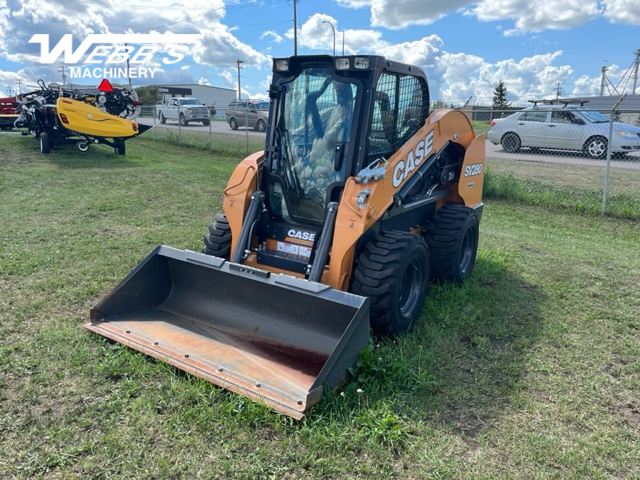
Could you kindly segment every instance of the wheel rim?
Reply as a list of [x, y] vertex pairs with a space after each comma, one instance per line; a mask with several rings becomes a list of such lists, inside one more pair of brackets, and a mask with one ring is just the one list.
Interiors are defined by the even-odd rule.
[[513, 152], [519, 149], [519, 141], [517, 137], [513, 134], [507, 134], [504, 138], [502, 143], [503, 147], [504, 150], [508, 152]]
[[474, 247], [475, 243], [475, 233], [472, 229], [468, 229], [465, 233], [462, 241], [459, 267], [461, 272], [465, 275], [471, 264], [475, 249]]
[[237, 127], [237, 121], [236, 123], [235, 119], [231, 119], [229, 123], [230, 123], [231, 128], [235, 130]]
[[258, 124], [258, 131], [263, 132], [265, 129], [265, 123], [263, 121], [259, 121]]
[[414, 257], [406, 269], [400, 285], [399, 296], [399, 305], [400, 311], [403, 316], [408, 316], [415, 307], [420, 295], [424, 281], [424, 272], [420, 260]]
[[598, 158], [602, 157], [606, 152], [607, 148], [605, 140], [600, 139], [595, 139], [590, 141], [588, 145], [588, 153], [591, 157]]

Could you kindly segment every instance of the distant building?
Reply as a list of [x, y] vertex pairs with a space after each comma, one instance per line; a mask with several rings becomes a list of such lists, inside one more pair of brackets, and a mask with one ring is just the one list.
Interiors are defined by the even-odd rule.
[[189, 95], [178, 95], [164, 94], [170, 96], [188, 96], [197, 98], [205, 105], [209, 107], [215, 106], [217, 111], [217, 115], [224, 115], [224, 111], [231, 100], [235, 99], [237, 91], [233, 89], [224, 88], [206, 85], [194, 84], [162, 84], [157, 87], [171, 87], [185, 89], [191, 89], [192, 93]]

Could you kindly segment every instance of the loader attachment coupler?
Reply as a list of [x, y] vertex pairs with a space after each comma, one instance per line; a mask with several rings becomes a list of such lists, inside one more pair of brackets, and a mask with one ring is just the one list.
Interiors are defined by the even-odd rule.
[[91, 322], [85, 325], [90, 330], [152, 356], [234, 392], [244, 395], [295, 418], [301, 418], [306, 410], [320, 400], [325, 390], [338, 384], [357, 360], [360, 352], [369, 340], [369, 306], [366, 298], [336, 290], [326, 285], [280, 274], [273, 274], [198, 253], [159, 246], [112, 291], [91, 310]]

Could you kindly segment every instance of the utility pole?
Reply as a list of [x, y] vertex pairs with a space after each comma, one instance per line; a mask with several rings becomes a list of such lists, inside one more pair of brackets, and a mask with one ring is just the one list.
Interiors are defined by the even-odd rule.
[[244, 61], [238, 59], [236, 62], [237, 70], [238, 91], [238, 99], [241, 99], [241, 89], [240, 72], [242, 63], [244, 63]]
[[293, 12], [294, 32], [294, 56], [297, 56], [297, 12], [296, 5], [298, 0], [293, 0]]
[[560, 95], [560, 90], [561, 82], [558, 81], [556, 87], [556, 99], [558, 99]]
[[330, 22], [328, 21], [322, 21], [322, 23], [325, 23], [330, 25], [332, 29], [333, 33], [333, 56], [335, 56], [335, 50], [336, 34], [334, 25]]
[[601, 81], [600, 92], [600, 96], [604, 96], [604, 92], [606, 79], [606, 75], [607, 67], [605, 66], [603, 66], [601, 70]]
[[66, 69], [64, 64], [63, 64], [59, 66], [59, 72], [61, 73], [63, 81], [63, 85], [67, 84], [66, 83]]
[[17, 79], [18, 89], [18, 95], [21, 95], [22, 93], [21, 87], [22, 85], [22, 81], [21, 79]]
[[638, 80], [638, 72], [640, 64], [640, 50], [639, 48], [636, 52], [636, 56], [634, 64], [634, 77], [632, 94], [635, 95], [636, 93], [636, 88]]
[[13, 95], [13, 88], [9, 85], [7, 85], [6, 89], [6, 93], [7, 91], [9, 97], [12, 97]]

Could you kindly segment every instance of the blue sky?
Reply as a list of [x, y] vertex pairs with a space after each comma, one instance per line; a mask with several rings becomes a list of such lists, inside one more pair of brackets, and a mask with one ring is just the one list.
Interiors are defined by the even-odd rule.
[[[458, 104], [472, 97], [472, 104], [490, 104], [493, 90], [498, 81], [503, 80], [513, 102], [523, 103], [532, 98], [554, 97], [559, 84], [561, 96], [599, 95], [602, 67], [607, 65], [607, 92], [612, 94], [614, 85], [621, 91], [626, 81], [629, 94], [633, 83], [630, 70], [640, 45], [640, 2], [636, 0], [558, 0], [484, 0], [473, 2], [462, 0], [299, 0], [297, 4], [298, 54], [332, 53], [333, 47], [333, 25], [336, 31], [336, 52], [341, 55], [343, 35], [347, 54], [377, 54], [422, 67], [429, 77], [432, 99]], [[61, 2], [46, 0], [0, 0], [0, 93], [17, 89], [19, 82], [27, 91], [40, 77], [47, 82], [61, 82], [60, 63], [50, 65], [41, 63], [39, 45], [27, 43], [33, 34], [49, 34], [52, 46], [65, 34], [73, 34], [75, 47], [90, 33], [151, 33], [198, 34], [198, 41], [186, 49], [184, 59], [172, 65], [164, 65], [156, 58], [151, 66], [158, 68], [153, 79], [135, 79], [134, 84], [157, 83], [203, 83], [237, 90], [236, 59], [244, 60], [241, 78], [243, 97], [266, 97], [272, 57], [293, 55], [293, 0], [154, 0], [68, 0]], [[73, 83], [97, 84], [100, 79], [86, 78]]]

